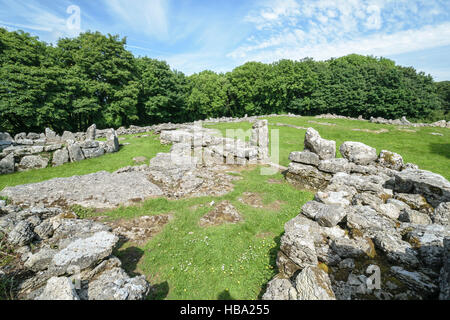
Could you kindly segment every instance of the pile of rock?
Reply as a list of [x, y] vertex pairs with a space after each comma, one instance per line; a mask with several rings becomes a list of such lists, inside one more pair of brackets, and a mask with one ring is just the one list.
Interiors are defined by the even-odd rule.
[[68, 162], [74, 162], [101, 156], [107, 153], [117, 152], [119, 149], [119, 144], [117, 135], [114, 129], [108, 129], [105, 135], [108, 141], [96, 141], [96, 127], [94, 123], [85, 133], [73, 133], [66, 130], [62, 136], [57, 135], [54, 131], [48, 128], [42, 134], [30, 133], [18, 133], [13, 140], [8, 133], [0, 133], [0, 174], [5, 174], [33, 169], [39, 169], [47, 167], [50, 163], [53, 166], [58, 166]]
[[378, 156], [375, 149], [360, 142], [345, 142], [339, 147], [343, 158], [336, 158], [336, 145], [335, 141], [323, 139], [316, 130], [312, 128], [308, 128], [306, 132], [303, 151], [296, 151], [291, 153], [289, 157], [291, 161], [286, 174], [286, 178], [292, 183], [308, 189], [322, 189], [328, 185], [333, 175], [339, 172], [378, 175], [376, 174], [388, 175], [392, 175], [394, 171], [409, 168], [418, 168], [413, 164], [408, 163], [404, 164], [401, 156], [397, 154], [383, 149]]
[[[129, 277], [121, 267], [121, 260], [111, 255], [119, 239], [106, 225], [89, 220], [79, 220], [74, 213], [57, 208], [43, 207], [31, 207], [26, 209], [13, 205], [1, 205], [0, 210], [0, 232], [10, 246], [14, 247], [18, 257], [16, 268], [20, 265], [19, 271], [15, 270], [15, 292], [18, 299], [55, 300], [133, 300], [146, 298], [150, 287], [144, 276]], [[3, 269], [4, 276], [9, 276], [8, 268]]]
[[421, 127], [433, 127], [450, 128], [450, 121], [442, 120], [431, 123], [412, 123], [404, 117], [400, 119], [385, 119], [381, 117], [371, 117], [369, 122], [383, 124], [400, 125], [404, 126]]
[[189, 155], [192, 151], [198, 162], [205, 164], [234, 164], [241, 165], [265, 162], [269, 156], [269, 137], [268, 124], [267, 120], [256, 120], [253, 125], [251, 132], [248, 134], [249, 142], [245, 142], [245, 131], [243, 135], [244, 140], [230, 137], [221, 137], [219, 131], [211, 129], [206, 129], [200, 126], [191, 126], [181, 130], [161, 131], [161, 143], [174, 143], [185, 147]]
[[375, 149], [358, 142], [344, 142], [340, 148], [343, 159], [335, 159], [335, 142], [323, 139], [316, 131], [309, 128], [305, 138], [305, 151], [292, 153], [290, 157], [292, 161], [287, 176], [292, 181], [318, 189], [314, 199], [303, 206], [299, 215], [286, 224], [277, 259], [280, 274], [269, 283], [264, 299], [435, 299], [449, 299], [450, 233], [450, 182], [440, 175], [418, 169], [412, 165], [404, 165], [401, 156], [389, 151], [382, 151], [378, 157]]

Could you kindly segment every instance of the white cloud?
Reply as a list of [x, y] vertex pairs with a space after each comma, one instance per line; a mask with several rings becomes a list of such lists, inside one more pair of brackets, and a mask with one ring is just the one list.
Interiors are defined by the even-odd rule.
[[[326, 59], [352, 53], [380, 55], [390, 55], [408, 52], [450, 44], [450, 18], [449, 13], [450, 3], [439, 0], [328, 0], [309, 1], [303, 0], [290, 0], [285, 2], [279, 1], [269, 9], [265, 6], [245, 20], [254, 23], [256, 30], [251, 40], [244, 42], [226, 55], [240, 63], [252, 60], [268, 62], [285, 58], [296, 59], [307, 57], [312, 57], [316, 59]], [[282, 4], [291, 10], [276, 9]], [[264, 15], [265, 12], [273, 12], [273, 15]], [[290, 24], [295, 20], [296, 24]]]
[[[353, 53], [368, 55], [385, 56], [398, 54], [436, 47], [450, 45], [450, 21], [437, 26], [428, 26], [415, 30], [402, 31], [392, 34], [377, 34], [367, 37], [362, 37], [344, 41], [324, 42], [324, 43], [308, 45], [289, 45], [268, 50], [255, 51], [253, 47], [242, 48], [239, 50], [232, 52], [229, 56], [233, 58], [242, 58], [246, 60], [253, 60], [267, 62], [273, 61], [285, 58], [294, 59], [300, 59], [306, 57], [311, 57], [320, 60], [341, 56]], [[288, 37], [278, 41], [287, 44], [291, 42], [293, 38]]]
[[112, 13], [116, 18], [117, 16], [116, 25], [125, 24], [127, 29], [130, 28], [136, 31], [156, 38], [161, 40], [167, 38], [169, 33], [169, 26], [167, 13], [168, 9], [168, 1], [160, 0], [104, 0], [104, 4]]

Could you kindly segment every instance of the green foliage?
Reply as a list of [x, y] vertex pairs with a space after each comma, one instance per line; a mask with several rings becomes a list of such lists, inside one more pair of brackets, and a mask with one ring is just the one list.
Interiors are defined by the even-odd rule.
[[94, 122], [100, 128], [126, 126], [133, 124], [145, 125], [164, 122], [185, 122], [212, 117], [254, 115], [291, 112], [304, 115], [314, 115], [322, 113], [334, 113], [350, 116], [381, 116], [387, 118], [399, 118], [403, 116], [414, 119], [438, 120], [438, 116], [448, 119], [450, 87], [449, 82], [434, 83], [432, 78], [410, 67], [397, 66], [392, 60], [354, 54], [321, 62], [316, 62], [308, 58], [299, 61], [283, 60], [270, 64], [248, 62], [225, 74], [205, 71], [187, 77], [182, 73], [172, 69], [166, 62], [144, 57], [135, 58], [125, 47], [127, 39], [95, 32], [85, 32], [74, 38], [63, 38], [53, 47], [24, 32], [10, 32], [0, 28], [0, 131], [15, 133], [26, 131], [42, 132], [46, 126], [60, 133], [64, 130], [83, 131]]

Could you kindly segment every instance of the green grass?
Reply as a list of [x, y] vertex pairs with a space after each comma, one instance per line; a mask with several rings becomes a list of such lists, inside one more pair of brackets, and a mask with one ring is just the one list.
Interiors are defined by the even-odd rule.
[[151, 160], [158, 152], [166, 152], [170, 150], [170, 146], [162, 146], [159, 141], [159, 136], [155, 136], [150, 133], [148, 137], [137, 138], [133, 135], [124, 136], [125, 140], [121, 140], [120, 143], [131, 143], [128, 145], [121, 146], [119, 152], [111, 154], [107, 154], [101, 157], [89, 159], [74, 163], [68, 163], [58, 167], [48, 167], [43, 169], [20, 172], [16, 172], [12, 174], [4, 175], [0, 175], [0, 190], [7, 186], [12, 186], [29, 183], [33, 183], [42, 181], [57, 177], [67, 177], [75, 175], [82, 175], [102, 171], [107, 171], [112, 172], [129, 165], [135, 165], [132, 159], [138, 156], [144, 156]]
[[[149, 281], [160, 289], [150, 298], [163, 299], [258, 299], [264, 286], [276, 273], [276, 254], [279, 248], [279, 240], [286, 222], [297, 215], [302, 205], [313, 197], [312, 193], [295, 189], [283, 180], [281, 173], [274, 176], [261, 176], [258, 168], [242, 172], [243, 179], [236, 182], [235, 189], [227, 195], [217, 198], [209, 197], [172, 201], [165, 199], [155, 199], [149, 200], [138, 206], [122, 208], [99, 214], [113, 218], [130, 218], [146, 215], [172, 213], [175, 218], [167, 224], [162, 231], [143, 247], [137, 247], [127, 243], [115, 253], [126, 262], [124, 264], [130, 273], [138, 271], [146, 274]], [[198, 225], [199, 219], [212, 209], [209, 204], [213, 200], [217, 203], [223, 200], [229, 200], [245, 219], [239, 223], [203, 228]], [[278, 200], [283, 202], [279, 211], [275, 211], [249, 206], [237, 200], [245, 191], [259, 193], [266, 205]], [[140, 258], [139, 263], [126, 261], [128, 255]], [[282, 182], [278, 184], [268, 183], [267, 179], [278, 179]], [[206, 205], [196, 209], [191, 207], [200, 204]]]
[[[279, 149], [281, 165], [287, 166], [289, 162], [288, 157], [290, 152], [303, 150], [303, 145], [305, 130], [287, 127], [276, 126], [275, 123], [284, 123], [304, 127], [313, 127], [326, 139], [335, 140], [338, 148], [345, 141], [355, 141], [362, 142], [377, 149], [377, 152], [388, 150], [402, 155], [404, 161], [418, 164], [421, 169], [432, 171], [443, 175], [446, 179], [450, 179], [450, 130], [446, 128], [428, 127], [418, 128], [376, 124], [362, 121], [338, 119], [334, 120], [309, 117], [296, 118], [281, 116], [268, 118], [270, 130], [279, 128], [280, 144]], [[236, 129], [240, 128], [246, 130], [252, 127], [246, 122], [239, 123], [208, 125], [207, 127], [220, 129], [224, 135], [227, 128]], [[386, 129], [389, 132], [379, 134], [359, 131], [351, 131], [356, 128], [373, 130]], [[336, 126], [328, 126], [307, 122], [312, 121], [324, 123], [332, 123]], [[406, 132], [398, 129], [405, 128], [417, 132]], [[430, 135], [432, 132], [444, 134], [441, 136]], [[339, 151], [337, 157], [341, 157]]]

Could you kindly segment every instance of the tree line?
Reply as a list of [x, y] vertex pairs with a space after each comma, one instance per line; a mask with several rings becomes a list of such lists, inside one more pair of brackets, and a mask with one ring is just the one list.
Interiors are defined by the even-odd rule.
[[435, 83], [431, 77], [410, 67], [399, 66], [389, 59], [354, 54], [325, 61], [315, 61], [309, 58], [298, 61], [284, 60], [269, 64], [248, 62], [227, 73], [205, 71], [189, 76], [172, 69], [166, 62], [144, 57], [135, 57], [126, 48], [126, 39], [115, 35], [104, 35], [98, 32], [85, 32], [74, 38], [62, 38], [54, 45], [49, 45], [30, 35], [21, 31], [10, 32], [0, 27], [0, 132], [42, 132], [46, 126], [58, 132], [65, 130], [83, 131], [93, 122], [100, 128], [136, 125], [146, 125], [165, 122], [187, 122], [211, 117], [255, 115], [289, 112], [304, 115], [331, 113], [350, 116], [397, 118], [404, 116], [415, 119], [429, 119], [448, 118], [450, 82]]

